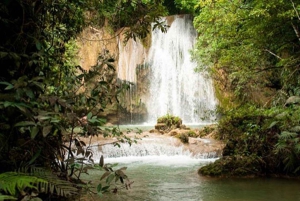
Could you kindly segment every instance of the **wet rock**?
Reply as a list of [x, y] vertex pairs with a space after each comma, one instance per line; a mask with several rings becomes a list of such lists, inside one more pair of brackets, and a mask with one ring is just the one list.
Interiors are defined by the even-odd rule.
[[160, 130], [164, 130], [168, 129], [168, 126], [164, 123], [158, 123], [155, 125], [155, 129]]

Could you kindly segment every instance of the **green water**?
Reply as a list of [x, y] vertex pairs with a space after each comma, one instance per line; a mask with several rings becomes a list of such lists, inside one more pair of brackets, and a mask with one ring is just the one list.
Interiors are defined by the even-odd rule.
[[[267, 178], [235, 179], [220, 179], [200, 177], [197, 173], [197, 169], [207, 163], [205, 160], [195, 160], [180, 158], [171, 158], [171, 160], [162, 157], [161, 159], [154, 158], [144, 159], [130, 159], [126, 162], [119, 164], [119, 167], [128, 166], [126, 173], [130, 179], [134, 182], [131, 189], [127, 190], [123, 189], [116, 194], [112, 194], [101, 197], [96, 196], [94, 200], [119, 201], [172, 201], [170, 200], [179, 201], [295, 201], [300, 200], [300, 181], [289, 179]], [[97, 182], [102, 174], [94, 172], [89, 176]], [[121, 161], [127, 159], [118, 159]]]

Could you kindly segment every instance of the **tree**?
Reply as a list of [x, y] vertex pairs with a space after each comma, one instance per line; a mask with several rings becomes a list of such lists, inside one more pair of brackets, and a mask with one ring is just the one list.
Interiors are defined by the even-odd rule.
[[[300, 6], [299, 1], [276, 1], [250, 0], [242, 1], [238, 0], [228, 1], [218, 0], [214, 1], [208, 0], [201, 0], [197, 5], [201, 13], [195, 17], [194, 23], [199, 34], [197, 46], [194, 52], [194, 58], [199, 60], [202, 64], [197, 70], [210, 70], [213, 76], [217, 77], [221, 74], [228, 90], [234, 93], [232, 101], [238, 103], [233, 106], [227, 107], [219, 123], [220, 137], [228, 142], [223, 152], [224, 157], [209, 167], [201, 169], [201, 173], [220, 175], [226, 173], [230, 175], [247, 175], [252, 174], [256, 175], [279, 174], [299, 175], [299, 133], [298, 126], [300, 121], [298, 100], [300, 95], [299, 86], [299, 55], [300, 51], [299, 40], [299, 30], [300, 20], [299, 16]], [[267, 101], [258, 103], [253, 98], [262, 99], [265, 93], [269, 93], [273, 90]]]
[[198, 32], [200, 33], [195, 57], [200, 58], [204, 66], [213, 66], [218, 69], [222, 69], [229, 74], [230, 83], [237, 96], [245, 100], [249, 100], [249, 91], [256, 87], [272, 86], [277, 89], [282, 89], [286, 92], [290, 93], [293, 89], [298, 88], [299, 84], [296, 80], [299, 74], [298, 59], [299, 49], [298, 26], [300, 22], [298, 16], [299, 6], [292, 1], [271, 1], [265, 2], [260, 0], [248, 1], [223, 1], [200, 1], [197, 6], [201, 9], [200, 14], [196, 17], [194, 22]]
[[[85, 26], [94, 23], [93, 18], [106, 20], [115, 30], [124, 26], [128, 26], [128, 38], [143, 37], [145, 31], [153, 20], [158, 23], [157, 27], [164, 28], [157, 20], [159, 15], [163, 14], [162, 2], [158, 0], [148, 1], [133, 1], [129, 0], [115, 1], [111, 5], [111, 1], [49, 0], [44, 1], [28, 0], [8, 0], [0, 3], [0, 24], [1, 30], [0, 37], [0, 63], [1, 67], [0, 84], [0, 139], [1, 143], [0, 152], [1, 172], [22, 169], [27, 171], [30, 166], [42, 167], [56, 173], [60, 178], [70, 181], [80, 179], [75, 173], [78, 163], [81, 172], [84, 165], [93, 164], [92, 153], [89, 149], [77, 136], [112, 135], [119, 137], [123, 134], [115, 129], [108, 131], [99, 129], [105, 121], [98, 116], [124, 87], [110, 82], [112, 78], [106, 76], [110, 71], [114, 71], [114, 59], [107, 52], [99, 56], [97, 64], [88, 71], [83, 70], [76, 62], [76, 47], [74, 41], [77, 35]], [[84, 155], [85, 159], [77, 159], [79, 154]], [[93, 86], [86, 89], [86, 85]], [[89, 83], [98, 83], [93, 85]]]

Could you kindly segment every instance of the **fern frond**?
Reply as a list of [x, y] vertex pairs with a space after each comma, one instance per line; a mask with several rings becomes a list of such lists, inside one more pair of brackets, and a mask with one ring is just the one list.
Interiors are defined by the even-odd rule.
[[78, 188], [74, 187], [74, 184], [68, 181], [64, 180], [62, 180], [55, 175], [48, 171], [43, 168], [35, 167], [31, 167], [30, 170], [31, 175], [44, 179], [48, 183], [40, 183], [38, 186], [38, 190], [47, 194], [55, 194], [59, 196], [66, 197], [68, 197], [74, 195], [78, 193]]
[[12, 172], [6, 172], [1, 174], [0, 175], [0, 189], [4, 192], [10, 195], [16, 195], [17, 192], [22, 190], [27, 187], [35, 189], [37, 189], [37, 186], [35, 186], [39, 183], [44, 183], [48, 182], [40, 178], [33, 176], [26, 175], [22, 173]]
[[282, 131], [279, 137], [279, 139], [291, 139], [297, 137], [297, 133], [287, 131], [283, 131], [283, 133]]
[[14, 197], [9, 195], [2, 195], [0, 192], [0, 201], [9, 200], [16, 200], [18, 199]]
[[295, 153], [298, 154], [300, 154], [300, 143], [299, 143], [295, 145], [294, 150], [295, 148]]
[[281, 141], [279, 141], [275, 146], [275, 152], [276, 154], [280, 153], [285, 152], [285, 151], [287, 148], [287, 144]]

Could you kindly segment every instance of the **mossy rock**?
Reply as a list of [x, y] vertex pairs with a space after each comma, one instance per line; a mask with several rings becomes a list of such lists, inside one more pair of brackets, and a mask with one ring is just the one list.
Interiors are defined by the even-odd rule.
[[180, 133], [175, 136], [180, 139], [181, 142], [185, 144], [189, 143], [189, 135], [188, 137], [187, 133]]
[[182, 119], [179, 117], [168, 114], [167, 115], [160, 117], [157, 119], [157, 124], [162, 124], [162, 123], [166, 125], [168, 129], [170, 129], [181, 128], [182, 126]]
[[219, 176], [228, 177], [236, 177], [255, 176], [259, 176], [265, 174], [263, 170], [263, 165], [259, 159], [259, 158], [253, 155], [249, 155], [251, 156], [227, 156], [217, 160], [213, 163], [207, 165], [199, 169], [198, 172], [200, 175], [209, 176], [214, 176], [221, 177]]

